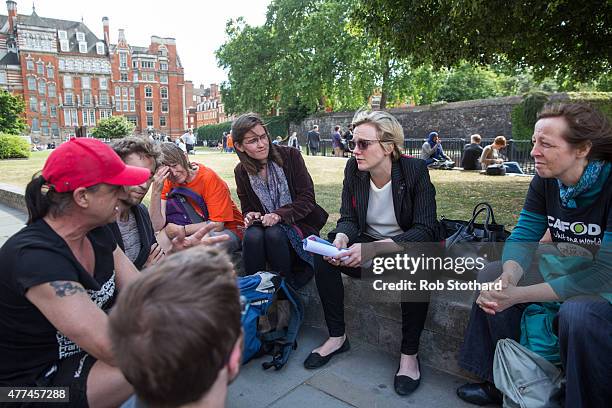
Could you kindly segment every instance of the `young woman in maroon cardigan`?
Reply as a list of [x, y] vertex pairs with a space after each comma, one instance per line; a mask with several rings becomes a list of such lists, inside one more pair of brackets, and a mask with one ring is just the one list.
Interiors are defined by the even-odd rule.
[[[304, 285], [313, 276], [313, 259], [311, 254], [304, 251], [301, 240], [312, 233], [317, 235], [328, 219], [328, 213], [316, 203], [313, 183], [299, 150], [289, 147], [273, 145], [264, 123], [257, 114], [247, 113], [235, 120], [232, 126], [235, 150], [241, 162], [234, 169], [237, 192], [245, 219], [246, 230], [244, 234], [242, 255], [245, 272], [250, 275], [262, 270], [276, 271], [287, 277], [289, 283], [296, 287]], [[295, 273], [297, 263], [300, 267], [300, 273]]]

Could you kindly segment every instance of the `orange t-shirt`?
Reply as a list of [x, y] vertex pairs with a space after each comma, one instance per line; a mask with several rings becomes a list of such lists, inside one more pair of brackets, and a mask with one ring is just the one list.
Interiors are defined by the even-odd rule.
[[[162, 200], [167, 200], [168, 193], [175, 187], [186, 187], [201, 195], [205, 202], [209, 213], [209, 220], [217, 222], [225, 222], [225, 229], [230, 229], [242, 239], [242, 231], [240, 227], [244, 227], [243, 216], [231, 198], [230, 192], [227, 185], [212, 169], [208, 168], [201, 164], [197, 164], [198, 170], [195, 177], [191, 182], [184, 184], [173, 183], [166, 179], [161, 196]], [[202, 215], [198, 205], [190, 200], [195, 210]]]
[[229, 134], [227, 138], [227, 147], [229, 148], [233, 148], [234, 146], [233, 139], [231, 134]]

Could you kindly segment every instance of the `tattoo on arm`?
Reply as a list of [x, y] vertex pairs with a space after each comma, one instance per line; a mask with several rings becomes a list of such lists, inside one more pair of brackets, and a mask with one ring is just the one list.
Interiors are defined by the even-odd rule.
[[69, 281], [55, 281], [49, 283], [55, 290], [56, 296], [60, 297], [64, 297], [73, 295], [79, 293], [84, 293], [85, 289], [81, 286]]

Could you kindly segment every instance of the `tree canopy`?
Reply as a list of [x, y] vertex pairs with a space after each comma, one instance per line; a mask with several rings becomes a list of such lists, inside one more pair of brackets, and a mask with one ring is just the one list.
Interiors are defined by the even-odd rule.
[[612, 53], [612, 2], [605, 0], [577, 1], [572, 0], [359, 0], [353, 16], [357, 24], [370, 34], [397, 51], [397, 57], [411, 57], [416, 65], [432, 62], [436, 67], [454, 66], [466, 61], [479, 64], [490, 64], [506, 62], [519, 67], [531, 67], [538, 80], [548, 76], [569, 76], [575, 80], [583, 81], [595, 79], [602, 74], [610, 72], [610, 57]]
[[19, 134], [26, 130], [27, 126], [23, 118], [23, 115], [25, 111], [25, 103], [21, 97], [13, 95], [7, 91], [3, 90], [0, 90], [0, 133], [15, 134]]
[[112, 139], [117, 138], [121, 138], [130, 135], [136, 127], [126, 119], [125, 116], [112, 116], [107, 118], [106, 118], [99, 121], [97, 126], [92, 130], [92, 135], [97, 138], [108, 138]]

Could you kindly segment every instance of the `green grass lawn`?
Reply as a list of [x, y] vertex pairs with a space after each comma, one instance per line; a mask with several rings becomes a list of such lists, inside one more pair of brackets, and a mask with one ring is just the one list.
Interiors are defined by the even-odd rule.
[[[475, 204], [481, 201], [488, 201], [494, 208], [497, 221], [506, 225], [510, 229], [516, 224], [531, 177], [492, 177], [470, 172], [432, 170], [430, 175], [436, 191], [438, 217], [443, 216], [454, 219], [468, 219]], [[322, 233], [327, 233], [335, 224], [339, 216], [340, 199], [342, 187], [343, 171], [346, 162], [344, 158], [304, 156], [306, 163], [314, 182], [317, 202], [330, 213], [330, 218]], [[41, 169], [49, 152], [34, 152], [29, 160], [0, 160], [0, 183], [5, 183], [25, 187], [33, 174]], [[199, 150], [197, 156], [191, 156], [193, 160], [200, 162], [214, 169], [228, 184], [237, 203], [233, 170], [238, 160], [236, 155], [220, 153], [212, 150]], [[145, 204], [149, 203], [146, 197]]]

